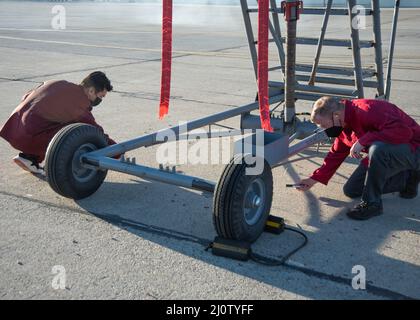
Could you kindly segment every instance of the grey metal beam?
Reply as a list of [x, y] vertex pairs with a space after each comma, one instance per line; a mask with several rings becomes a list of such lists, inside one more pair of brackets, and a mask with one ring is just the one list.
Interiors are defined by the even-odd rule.
[[327, 6], [326, 7], [322, 25], [321, 29], [321, 33], [318, 42], [316, 53], [313, 64], [311, 73], [310, 78], [308, 82], [309, 85], [314, 85], [315, 81], [315, 78], [318, 66], [324, 40], [331, 10], [333, 0], [328, 0]]
[[301, 84], [296, 87], [297, 92], [298, 91], [320, 93], [327, 95], [336, 95], [351, 96], [355, 96], [357, 93], [353, 90], [338, 88], [326, 87], [306, 85]]
[[[295, 6], [294, 10], [291, 10], [291, 16], [289, 21], [286, 21], [286, 36], [285, 40], [286, 46], [286, 54], [285, 77], [285, 98], [284, 119], [285, 123], [292, 124], [295, 117], [295, 98], [294, 96], [296, 83], [295, 74], [296, 59], [297, 21], [298, 10]], [[286, 0], [286, 4], [296, 2], [296, 0]]]
[[380, 9], [380, 5], [379, 0], [372, 0], [373, 20], [373, 28], [375, 43], [374, 48], [375, 46], [375, 56], [376, 72], [377, 80], [378, 84], [377, 91], [378, 96], [384, 96], [384, 75], [383, 71], [382, 50], [381, 24]]
[[[351, 40], [341, 39], [324, 39], [324, 41], [323, 45], [328, 46], [341, 47], [345, 47], [349, 48], [353, 45]], [[303, 45], [317, 45], [319, 40], [318, 38], [303, 37], [300, 37], [296, 38], [296, 44]], [[375, 45], [375, 41], [365, 40], [359, 40], [359, 48], [371, 48]], [[284, 43], [286, 42], [285, 38], [284, 37], [280, 39]], [[274, 42], [274, 39], [270, 39], [269, 42]], [[258, 44], [258, 40], [253, 43]]]
[[218, 131], [195, 133], [181, 134], [183, 135], [178, 136], [178, 141], [183, 140], [191, 140], [193, 136], [193, 138], [207, 139], [211, 139], [218, 138], [236, 136], [241, 135], [244, 133], [240, 130], [235, 129], [233, 130], [228, 130]]
[[281, 38], [281, 34], [280, 21], [278, 16], [276, 0], [270, 0], [270, 2], [272, 17], [274, 28], [279, 38]]
[[[283, 44], [280, 40], [282, 36], [281, 33], [280, 23], [278, 15], [278, 12], [274, 11], [272, 13], [273, 26], [270, 21], [270, 30], [278, 48], [280, 64], [282, 66], [286, 65], [285, 64], [285, 51], [283, 45]], [[277, 9], [276, 0], [270, 0], [271, 8], [273, 9]]]
[[[216, 187], [216, 183], [198, 177], [190, 176], [148, 167], [131, 163], [128, 163], [106, 157], [100, 156], [98, 157], [92, 157], [84, 160], [88, 165], [136, 176], [148, 180], [158, 181], [164, 183], [197, 190], [209, 192], [213, 193]], [[324, 141], [328, 138], [323, 130], [313, 134], [288, 148], [287, 159], [294, 155], [317, 143]], [[278, 164], [273, 164], [273, 167], [280, 165]]]
[[392, 30], [391, 34], [390, 41], [388, 56], [387, 76], [386, 81], [386, 88], [385, 99], [389, 101], [390, 95], [391, 87], [393, 58], [394, 54], [396, 36], [397, 32], [397, 28], [399, 12], [400, 4], [400, 0], [396, 0], [395, 4], [394, 11], [392, 26]]
[[278, 49], [278, 53], [280, 64], [281, 66], [285, 66], [285, 60], [286, 60], [284, 48], [279, 36], [276, 33], [276, 31], [271, 22], [270, 20], [269, 23], [269, 28], [271, 33], [273, 37], [274, 42], [275, 42]]
[[[355, 86], [355, 82], [353, 79], [337, 78], [328, 77], [316, 76], [315, 78], [315, 82], [320, 83], [333, 84], [349, 86]], [[373, 80], [369, 81], [370, 80], [364, 80], [363, 83], [364, 87], [377, 88], [378, 86], [377, 81]], [[299, 81], [303, 81], [307, 82], [311, 79], [309, 75], [305, 75], [297, 74], [295, 78]]]
[[[142, 147], [160, 144], [166, 142], [157, 140], [157, 137], [174, 136], [178, 138], [180, 134], [199, 128], [246, 113], [250, 112], [259, 108], [259, 103], [255, 102], [244, 106], [234, 108], [199, 119], [194, 120], [181, 125], [170, 128], [163, 129], [156, 132], [139, 137], [131, 140], [106, 147], [86, 154], [86, 158], [101, 156], [106, 156], [111, 157]], [[270, 104], [277, 103], [284, 100], [284, 95], [278, 95], [270, 98], [269, 100]], [[185, 126], [185, 132], [181, 131]]]
[[[325, 95], [334, 95], [347, 96], [352, 97], [356, 95], [358, 93], [353, 90], [341, 88], [324, 87], [318, 86], [305, 85], [301, 84], [297, 84], [295, 87], [296, 92], [297, 91], [308, 92], [321, 93]], [[269, 81], [269, 86], [280, 88], [284, 88], [284, 83], [282, 82], [273, 81]]]
[[[303, 10], [302, 14], [315, 15], [324, 15], [325, 13], [325, 8], [318, 8], [304, 7]], [[350, 15], [349, 14], [347, 9], [337, 8], [335, 8], [331, 10], [331, 15], [346, 16]], [[372, 9], [368, 9], [361, 13], [360, 14], [367, 16], [372, 15]], [[252, 8], [248, 10], [250, 13], [254, 13], [258, 12], [258, 9]], [[279, 13], [283, 13], [283, 9], [279, 8], [275, 10], [270, 10]]]
[[255, 75], [256, 80], [258, 77], [258, 66], [257, 61], [258, 59], [257, 50], [255, 46], [255, 40], [253, 32], [252, 25], [248, 12], [249, 13], [247, 0], [241, 0], [241, 5], [244, 22], [246, 32], [251, 56]]
[[[337, 66], [336, 67], [332, 66], [319, 66], [317, 70], [318, 73], [334, 75], [353, 76], [354, 74], [354, 68], [349, 68]], [[312, 65], [306, 64], [296, 64], [296, 72], [310, 73], [312, 69]], [[363, 78], [368, 78], [373, 77], [376, 73], [377, 72], [373, 69], [364, 68], [362, 71]], [[282, 69], [282, 67], [280, 66], [277, 66], [269, 68], [269, 71], [273, 71]]]
[[[330, 66], [326, 66], [322, 65], [318, 67], [318, 73], [329, 74], [334, 74], [339, 75], [350, 76], [354, 75], [354, 68], [343, 67], [337, 66], [338, 67]], [[312, 68], [312, 65], [306, 64], [297, 64], [296, 67], [296, 71], [305, 72], [311, 72]], [[362, 75], [364, 78], [368, 78], [374, 76], [376, 72], [375, 70], [366, 68], [362, 70]]]
[[90, 158], [83, 160], [90, 165], [96, 166], [100, 168], [115, 171], [132, 175], [147, 179], [153, 180], [165, 183], [198, 190], [210, 192], [214, 192], [216, 183], [196, 177], [164, 171], [157, 169], [135, 164], [123, 162], [115, 159], [104, 157], [90, 157]]
[[[306, 93], [300, 92], [296, 92], [295, 96], [296, 96], [297, 99], [308, 101], [315, 101], [322, 97], [323, 95], [324, 94]], [[336, 95], [335, 97], [339, 99], [354, 99], [354, 97], [342, 96]]]
[[297, 143], [289, 147], [289, 151], [288, 158], [299, 153], [304, 150], [311, 146], [319, 143], [324, 141], [328, 139], [328, 137], [325, 132], [325, 130], [321, 130], [321, 131], [315, 133], [311, 135]]
[[364, 98], [363, 78], [362, 71], [362, 66], [360, 50], [361, 43], [359, 37], [359, 30], [353, 27], [353, 22], [357, 14], [352, 12], [353, 9], [356, 4], [356, 0], [348, 0], [348, 8], [350, 16], [349, 22], [351, 30], [351, 46], [353, 53], [353, 57], [354, 75], [356, 83], [356, 87], [358, 92], [359, 98]]

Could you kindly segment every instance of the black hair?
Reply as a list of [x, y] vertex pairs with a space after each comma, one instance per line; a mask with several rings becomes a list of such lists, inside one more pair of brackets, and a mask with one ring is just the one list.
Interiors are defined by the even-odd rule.
[[100, 92], [106, 90], [109, 92], [113, 90], [113, 86], [112, 86], [110, 81], [103, 72], [99, 71], [95, 71], [90, 74], [82, 81], [81, 85], [86, 88], [92, 87], [94, 88], [96, 92]]

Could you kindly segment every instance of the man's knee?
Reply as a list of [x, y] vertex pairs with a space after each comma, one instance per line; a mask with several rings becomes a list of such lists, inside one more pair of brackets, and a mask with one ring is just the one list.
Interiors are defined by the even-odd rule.
[[389, 145], [386, 144], [382, 142], [374, 142], [369, 148], [369, 157], [370, 159], [379, 158], [383, 158], [389, 151]]
[[348, 183], [346, 183], [343, 187], [343, 191], [344, 195], [348, 197], [353, 199], [356, 198], [361, 197], [362, 193], [362, 189], [361, 191], [360, 188], [356, 188], [356, 187]]

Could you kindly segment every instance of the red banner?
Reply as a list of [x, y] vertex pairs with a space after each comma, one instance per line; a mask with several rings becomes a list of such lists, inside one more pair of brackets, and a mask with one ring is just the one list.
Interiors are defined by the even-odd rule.
[[269, 45], [268, 41], [269, 5], [269, 0], [259, 0], [258, 3], [258, 93], [261, 127], [266, 131], [273, 132], [270, 121], [269, 97], [268, 78], [268, 59]]
[[172, 13], [173, 7], [172, 0], [163, 0], [163, 7], [162, 30], [162, 58], [161, 93], [159, 113], [159, 118], [162, 119], [168, 113], [169, 107], [170, 94], [171, 74], [172, 50]]

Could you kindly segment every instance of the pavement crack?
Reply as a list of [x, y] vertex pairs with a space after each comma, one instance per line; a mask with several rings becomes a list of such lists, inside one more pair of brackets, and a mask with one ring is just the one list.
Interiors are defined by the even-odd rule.
[[[119, 93], [121, 96], [139, 99], [154, 101], [159, 101], [160, 97], [160, 95], [152, 93], [144, 92], [128, 92], [115, 90], [112, 92], [117, 93]], [[212, 105], [230, 107], [237, 107], [237, 105], [218, 103], [193, 99], [188, 99], [181, 96], [171, 96], [171, 100], [177, 100], [187, 102], [191, 102], [201, 104]]]

